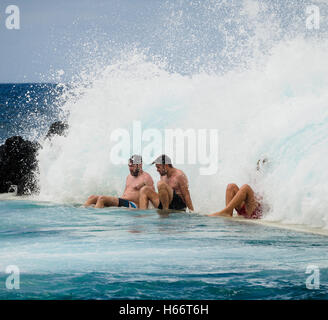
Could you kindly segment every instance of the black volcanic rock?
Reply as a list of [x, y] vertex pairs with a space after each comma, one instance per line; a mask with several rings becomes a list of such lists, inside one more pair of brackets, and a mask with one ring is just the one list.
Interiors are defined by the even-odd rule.
[[46, 138], [50, 138], [54, 135], [66, 135], [68, 128], [68, 124], [61, 121], [57, 121], [57, 122], [52, 123], [49, 129], [47, 135], [46, 133]]
[[[35, 180], [35, 173], [38, 172], [37, 152], [41, 145], [36, 142], [32, 142], [25, 140], [20, 136], [14, 136], [5, 140], [5, 144], [0, 146], [0, 193], [7, 193], [11, 185], [17, 185], [17, 195], [25, 195], [37, 192], [38, 188], [37, 182]], [[53, 123], [50, 127], [46, 136], [46, 138], [50, 139], [55, 135], [65, 135], [68, 129], [68, 124], [59, 121]]]
[[29, 194], [35, 192], [37, 188], [33, 176], [38, 167], [36, 158], [37, 150], [41, 147], [38, 143], [25, 140], [19, 136], [14, 136], [7, 139], [4, 145], [0, 146], [0, 192], [4, 193], [8, 192], [10, 185], [17, 185], [17, 195]]

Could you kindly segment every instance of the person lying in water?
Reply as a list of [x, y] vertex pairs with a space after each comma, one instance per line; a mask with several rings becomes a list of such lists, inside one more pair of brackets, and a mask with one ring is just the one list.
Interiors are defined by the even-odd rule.
[[194, 210], [189, 191], [188, 180], [185, 174], [180, 170], [173, 167], [171, 160], [167, 155], [160, 155], [152, 164], [156, 165], [157, 170], [160, 175], [160, 180], [157, 185], [158, 189], [158, 194], [151, 187], [142, 187], [140, 194], [140, 209], [147, 209], [149, 201], [152, 203], [155, 208], [167, 210], [167, 209], [178, 210], [186, 210], [187, 206], [192, 211]]
[[126, 186], [123, 194], [121, 198], [114, 197], [110, 196], [103, 196], [91, 195], [87, 200], [83, 206], [88, 206], [95, 205], [95, 208], [100, 208], [114, 206], [118, 207], [137, 208], [139, 204], [140, 191], [142, 187], [146, 186], [150, 188], [150, 190], [154, 190], [154, 183], [152, 177], [147, 173], [143, 171], [142, 166], [142, 157], [138, 155], [133, 155], [129, 160], [128, 165], [130, 173], [126, 179]]
[[262, 217], [262, 206], [258, 198], [256, 197], [254, 192], [250, 186], [246, 184], [239, 189], [236, 184], [228, 184], [226, 191], [226, 207], [222, 210], [218, 212], [208, 215], [213, 216], [233, 217], [233, 210], [235, 209], [239, 215], [249, 219], [258, 219]]

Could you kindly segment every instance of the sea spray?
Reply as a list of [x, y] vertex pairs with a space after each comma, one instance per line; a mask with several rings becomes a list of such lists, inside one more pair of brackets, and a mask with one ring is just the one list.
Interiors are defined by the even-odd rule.
[[[128, 172], [126, 165], [116, 165], [110, 162], [110, 154], [115, 143], [110, 138], [112, 132], [117, 129], [132, 130], [133, 121], [140, 121], [144, 129], [154, 129], [162, 131], [166, 129], [217, 129], [219, 134], [219, 148], [218, 171], [209, 176], [199, 174], [199, 165], [184, 164], [177, 166], [185, 171], [189, 179], [191, 195], [197, 212], [208, 213], [223, 208], [225, 204], [225, 191], [227, 183], [249, 184], [262, 196], [268, 208], [263, 218], [288, 223], [297, 223], [328, 228], [328, 208], [325, 199], [328, 189], [327, 157], [328, 117], [327, 105], [328, 97], [328, 64], [326, 59], [328, 51], [328, 41], [319, 36], [311, 37], [298, 32], [297, 28], [290, 28], [288, 34], [283, 34], [283, 28], [275, 21], [273, 13], [261, 6], [254, 9], [251, 1], [246, 1], [249, 5], [235, 9], [245, 13], [242, 20], [234, 16], [239, 21], [238, 28], [232, 34], [226, 33], [225, 43], [217, 55], [191, 52], [183, 67], [178, 61], [186, 52], [182, 50], [180, 44], [184, 44], [184, 50], [188, 47], [187, 39], [182, 39], [176, 24], [200, 39], [199, 30], [191, 29], [188, 20], [195, 12], [189, 15], [183, 11], [177, 16], [167, 16], [171, 29], [166, 27], [166, 35], [171, 31], [174, 36], [166, 38], [167, 43], [174, 41], [166, 50], [176, 50], [175, 68], [170, 59], [171, 55], [163, 53], [162, 59], [155, 59], [151, 53], [136, 49], [126, 52], [116, 61], [96, 70], [92, 75], [85, 75], [87, 85], [76, 85], [79, 94], [68, 100], [63, 106], [70, 128], [67, 137], [58, 137], [44, 143], [39, 155], [40, 173], [40, 199], [64, 202], [83, 202], [91, 194], [121, 195]], [[269, 161], [259, 171], [255, 170], [257, 161], [265, 157]], [[154, 168], [145, 163], [144, 168], [158, 181], [158, 175]], [[226, 31], [227, 15], [218, 26]], [[266, 18], [273, 22], [269, 25], [264, 23]], [[242, 28], [246, 38], [241, 42]], [[294, 21], [303, 18], [301, 13]], [[287, 22], [285, 15], [281, 25]], [[196, 50], [208, 50], [200, 47]], [[197, 62], [196, 56], [202, 57]]]

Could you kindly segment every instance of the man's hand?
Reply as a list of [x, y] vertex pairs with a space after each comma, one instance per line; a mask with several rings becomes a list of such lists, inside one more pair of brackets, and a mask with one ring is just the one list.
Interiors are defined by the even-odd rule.
[[192, 211], [194, 210], [188, 187], [188, 182], [185, 176], [183, 175], [181, 175], [177, 178], [181, 192], [185, 201], [185, 203], [188, 209]]
[[136, 184], [134, 188], [137, 190], [141, 189], [142, 187], [146, 185], [146, 183], [145, 182], [141, 182], [143, 183]]

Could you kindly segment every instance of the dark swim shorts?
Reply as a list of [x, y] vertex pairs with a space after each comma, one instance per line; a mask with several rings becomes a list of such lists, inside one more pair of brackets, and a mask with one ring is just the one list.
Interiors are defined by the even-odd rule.
[[[178, 196], [174, 190], [173, 192], [173, 198], [169, 206], [169, 209], [176, 210], [184, 210], [186, 209], [186, 205], [185, 203], [179, 195]], [[163, 209], [162, 203], [160, 201], [158, 208], [159, 209]]]
[[120, 207], [133, 208], [137, 208], [137, 206], [134, 202], [121, 198], [117, 198], [119, 199], [119, 202], [118, 206]]

